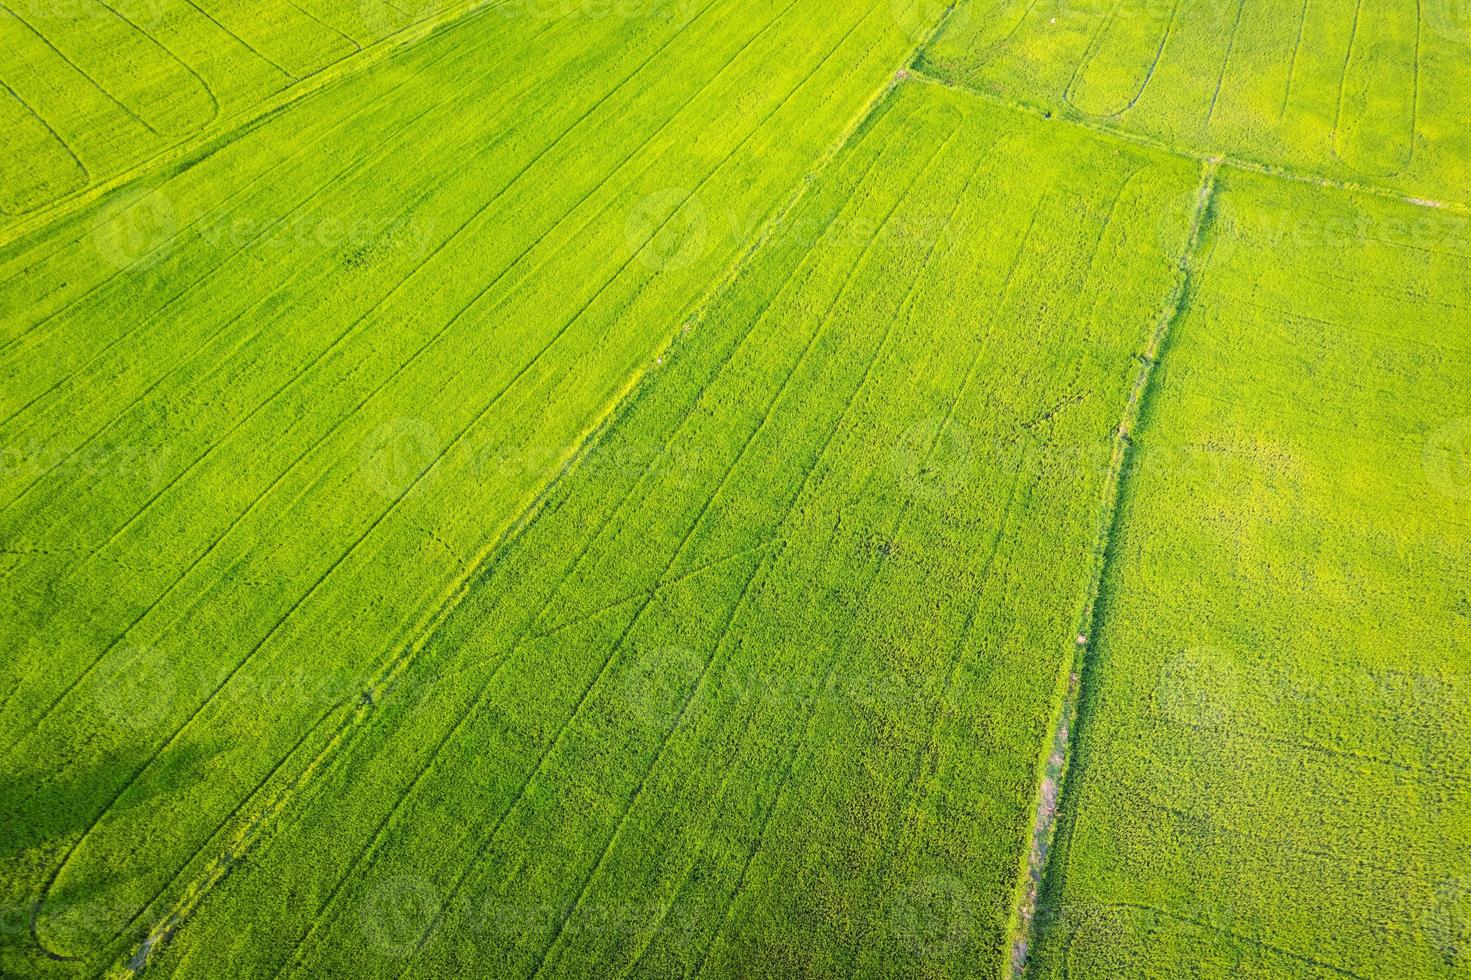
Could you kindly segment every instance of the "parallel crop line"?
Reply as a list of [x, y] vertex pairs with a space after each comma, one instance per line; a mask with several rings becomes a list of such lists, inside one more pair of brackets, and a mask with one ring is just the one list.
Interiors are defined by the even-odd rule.
[[[333, 905], [341, 889], [364, 858], [375, 855], [389, 826], [409, 796], [433, 767], [444, 747], [468, 719], [500, 673], [500, 669], [528, 640], [528, 635], [560, 589], [580, 565], [582, 560], [590, 551], [591, 545], [617, 517], [637, 487], [639, 481], [634, 481], [605, 518], [596, 532], [592, 534], [562, 576], [561, 583], [551, 591], [538, 612], [533, 614], [502, 656], [498, 658], [492, 672], [465, 709], [433, 747], [427, 760], [415, 773], [406, 790], [379, 822], [372, 837], [357, 853], [334, 885], [306, 933], [296, 943], [297, 952], [314, 933], [322, 915]], [[658, 581], [652, 587], [559, 626], [549, 632], [529, 637], [529, 641], [534, 641], [583, 621], [594, 618], [644, 595], [651, 596], [662, 589], [701, 571], [703, 568], [668, 581]], [[766, 26], [773, 24], [793, 5], [789, 5]], [[277, 977], [296, 962], [290, 961], [277, 972]], [[673, 435], [665, 441], [665, 450], [673, 442]], [[686, 412], [684, 420], [689, 420], [692, 410]], [[676, 428], [676, 432], [683, 429], [683, 421]], [[724, 560], [738, 557], [739, 553]]]
[[297, 75], [278, 63], [219, 20], [211, 13], [203, 8], [196, 0], [183, 0], [193, 9], [208, 20], [222, 32], [237, 42], [250, 53], [256, 56], [285, 77], [294, 82], [302, 81], [304, 77]]
[[[199, 875], [175, 905], [153, 927], [121, 975], [126, 977], [135, 976], [146, 964], [149, 956], [167, 942], [248, 850], [262, 839], [272, 820], [292, 802], [295, 794], [328, 764], [334, 752], [347, 745], [383, 695], [390, 691], [405, 667], [433, 640], [441, 626], [471, 593], [476, 582], [519, 539], [540, 512], [561, 477], [576, 468], [607, 425], [607, 421], [593, 427], [565, 459], [561, 472], [538, 490], [500, 534], [483, 549], [469, 568], [458, 577], [427, 617], [420, 622], [416, 638], [372, 678], [354, 710], [343, 717], [330, 739], [295, 777], [291, 785], [269, 801], [231, 839], [225, 850]], [[245, 808], [246, 798], [231, 814], [238, 814]], [[328, 714], [307, 730], [309, 735]], [[251, 795], [259, 791], [267, 781], [262, 780]], [[616, 415], [619, 406], [615, 405], [611, 414]]]
[[355, 53], [361, 52], [363, 46], [357, 41], [328, 23], [294, 0], [287, 0], [291, 7], [298, 11], [315, 23], [346, 41], [353, 47]]
[[[607, 531], [626, 508], [629, 501], [641, 484], [635, 480], [622, 495], [613, 509], [607, 514], [594, 533], [586, 536], [583, 544], [558, 583], [518, 636], [510, 652], [519, 649], [521, 642], [542, 618], [556, 596]], [[712, 383], [744, 348], [757, 327], [764, 322], [767, 315], [801, 272], [816, 266], [818, 254], [822, 251], [822, 239], [808, 251], [795, 273], [785, 281], [775, 295], [766, 299], [741, 336], [708, 375], [705, 388]], [[698, 393], [672, 428], [661, 447], [661, 455], [665, 454], [690, 422], [701, 401]], [[823, 227], [823, 239], [837, 226], [843, 214], [860, 199], [856, 192], [847, 198], [839, 212]], [[855, 189], [864, 185], [877, 163], [877, 154], [855, 183]], [[533, 637], [538, 639], [564, 629], [571, 624], [563, 623]], [[643, 594], [641, 590], [622, 601], [629, 601]]]
[[537, 633], [530, 637], [530, 642], [539, 642], [595, 619], [619, 607], [634, 601], [651, 592], [657, 593], [666, 591], [705, 572], [739, 559], [755, 552], [769, 549], [777, 543], [773, 537], [750, 546], [740, 548], [731, 553], [703, 563], [688, 571], [659, 580], [651, 587], [627, 594], [584, 613], [580, 613], [556, 626]]
[[1349, 41], [1340, 75], [1331, 140], [1335, 155], [1341, 158], [1341, 154], [1338, 148], [1341, 137], [1341, 125], [1346, 94], [1348, 74], [1351, 67], [1358, 36], [1363, 4], [1363, 0], [1356, 0], [1355, 11]]
[[1419, 123], [1418, 118], [1420, 104], [1423, 27], [1423, 0], [1415, 0], [1416, 27], [1411, 109], [1408, 152], [1402, 170], [1407, 170], [1413, 165], [1418, 142], [1417, 136]]
[[[741, 872], [737, 879], [736, 886], [721, 911], [721, 922], [702, 950], [693, 975], [699, 977], [705, 969], [705, 961], [729, 922], [738, 898], [746, 885], [753, 862], [765, 843], [766, 827], [786, 794], [787, 785], [797, 759], [811, 738], [811, 722], [823, 690], [827, 689], [837, 665], [838, 645], [833, 645], [833, 651], [828, 659], [828, 665], [822, 685], [813, 696], [812, 703], [802, 725], [803, 733], [791, 749], [791, 755], [787, 755], [787, 766], [778, 786], [777, 795], [775, 795], [762, 818], [762, 822], [741, 867]], [[856, 605], [861, 606], [877, 580], [885, 559], [880, 559], [871, 571], [863, 584], [863, 588]], [[904, 498], [905, 500], [885, 537], [893, 537], [901, 525], [913, 500], [913, 492]], [[924, 461], [928, 462], [943, 436], [944, 424], [941, 424], [925, 452]], [[909, 292], [905, 300], [906, 304], [915, 297], [919, 282], [924, 275], [924, 269], [921, 268], [909, 287]], [[979, 159], [965, 185], [967, 191], [985, 159]], [[965, 194], [963, 190], [956, 198], [956, 209], [964, 202]], [[977, 341], [977, 359], [984, 346], [984, 341]], [[947, 228], [955, 213], [953, 209], [946, 221]], [[795, 720], [788, 730], [788, 734], [797, 728]], [[862, 384], [868, 384], [869, 376], [865, 374]], [[877, 360], [868, 364], [870, 373]], [[890, 319], [890, 325], [897, 321], [897, 317]], [[955, 403], [950, 403], [950, 413], [955, 407]], [[959, 400], [959, 387], [955, 397]], [[1018, 261], [1022, 251], [1018, 250]], [[1035, 211], [1032, 219], [1036, 219]], [[912, 316], [912, 302], [910, 308]], [[948, 412], [945, 419], [949, 419]]]
[[[399, 976], [405, 974], [442, 920], [446, 911], [495, 839], [505, 820], [525, 796], [531, 784], [542, 771], [548, 758], [560, 744], [563, 736], [580, 715], [588, 700], [603, 680], [627, 639], [651, 604], [655, 595], [651, 591], [611, 649], [597, 674], [581, 694], [570, 716], [562, 724], [522, 784], [515, 798], [501, 813], [489, 834], [484, 837], [475, 856], [456, 880], [439, 911], [419, 939]], [[778, 403], [786, 393], [791, 383], [831, 321], [831, 315], [852, 283], [857, 264], [850, 271], [842, 290], [837, 294], [797, 360], [786, 375], [780, 388], [768, 404], [760, 421], [746, 438], [736, 458], [726, 469], [719, 484], [705, 502], [681, 539], [659, 577], [663, 577], [677, 563], [695, 532], [703, 523], [715, 500], [722, 495], [730, 479], [770, 420]], [[870, 12], [858, 20], [833, 50], [837, 49], [876, 8], [870, 8]], [[875, 241], [876, 236], [866, 243], [859, 260], [860, 265]], [[795, 495], [788, 504], [788, 514], [797, 501]], [[902, 202], [902, 198], [895, 201], [890, 217]], [[853, 402], [850, 397], [844, 416]]]
[[[76, 152], [48, 120], [41, 115], [20, 96], [17, 92], [0, 78], [0, 86], [28, 113], [40, 123], [57, 142], [79, 169], [85, 181], [90, 181], [91, 177], [90, 172]], [[5, 348], [0, 347], [0, 352]]]
[[1229, 35], [1226, 51], [1211, 98], [1204, 127], [1209, 130], [1231, 60], [1247, 0], [1238, 0], [1233, 24]]
[[514, 0], [463, 0], [439, 14], [428, 16], [365, 47], [361, 53], [331, 63], [302, 78], [291, 74], [228, 29], [193, 0], [186, 3], [294, 83], [233, 118], [233, 128], [178, 141], [124, 171], [61, 200], [31, 210], [23, 220], [0, 231], [0, 255], [4, 255], [17, 242], [65, 219], [108, 193], [166, 167], [201, 159], [229, 144], [297, 102], [335, 82], [353, 76], [411, 46]]
[[[443, 105], [431, 102], [421, 112], [397, 124], [383, 138], [374, 153], [349, 160], [346, 167], [322, 183], [310, 194], [248, 241], [222, 258], [164, 304], [98, 350], [84, 362], [0, 421], [0, 428], [7, 425], [34, 405], [80, 375], [103, 358], [112, 349], [161, 319], [174, 304], [202, 287], [210, 285], [213, 277], [218, 271], [308, 206], [324, 191], [334, 189], [349, 176], [379, 163], [399, 149], [393, 139]], [[158, 386], [167, 373], [100, 427], [62, 460], [44, 471], [15, 497], [0, 508], [2, 513], [33, 489], [48, 473], [65, 465], [98, 435], [109, 427]], [[286, 283], [276, 285], [271, 293], [263, 296], [223, 325], [169, 369], [169, 374], [184, 366], [213, 340], [255, 308], [267, 302], [286, 285], [306, 275], [312, 269], [303, 263]], [[471, 81], [478, 81], [499, 67], [499, 62], [490, 62]], [[429, 191], [403, 209], [400, 213], [410, 210], [433, 192], [432, 186]], [[263, 322], [256, 334], [266, 328]]]
[[[744, 605], [752, 584], [766, 562], [762, 560], [747, 578], [737, 599], [718, 634], [700, 674], [683, 704], [673, 724], [666, 730], [657, 750], [627, 803], [614, 830], [608, 837], [596, 862], [584, 879], [580, 890], [570, 908], [560, 919], [556, 932], [541, 952], [532, 976], [539, 976], [550, 954], [564, 933], [566, 924], [576, 913], [597, 877], [642, 795], [649, 778], [658, 766], [673, 734], [680, 728], [690, 708], [705, 686], [731, 628]], [[781, 547], [769, 565], [774, 566], [785, 553], [791, 540], [783, 535], [797, 502], [805, 493], [812, 476], [826, 455], [834, 435], [839, 431], [854, 403], [865, 388], [873, 368], [888, 345], [895, 325], [902, 316], [889, 318], [884, 336], [870, 360], [858, 387], [834, 422], [822, 446], [809, 467], [800, 486], [785, 511], [776, 531]], [[909, 310], [919, 282], [944, 237], [943, 229], [934, 239], [900, 306], [900, 311]], [[954, 139], [959, 129], [952, 129], [950, 134], [909, 185], [911, 190]], [[964, 197], [964, 192], [957, 197], [945, 223], [946, 229]], [[980, 167], [979, 159], [971, 174], [971, 180]]]
[[[290, 617], [315, 591], [347, 557], [349, 557], [352, 553], [366, 538], [402, 501], [408, 497], [413, 490], [428, 472], [430, 472], [449, 452], [452, 447], [456, 444], [466, 431], [482, 418], [483, 418], [498, 401], [500, 397], [504, 395], [507, 390], [514, 385], [519, 378], [525, 374], [541, 355], [545, 353], [548, 348], [555, 342], [556, 337], [555, 337], [535, 355], [532, 360], [525, 365], [510, 382], [507, 383], [491, 400], [472, 421], [472, 422], [459, 432], [440, 453], [440, 454], [423, 469], [418, 476], [399, 496], [389, 507], [389, 508], [382, 513], [354, 543], [344, 554], [338, 557], [316, 582], [312, 587], [307, 590], [307, 592], [297, 599], [295, 603], [291, 606], [283, 616], [279, 618], [275, 624], [269, 630], [266, 635], [246, 657], [245, 660], [243, 660], [233, 669], [229, 673], [216, 689], [209, 699], [195, 711], [185, 723], [185, 727], [187, 728], [188, 724], [202, 711], [219, 691], [221, 689], [225, 686], [245, 664], [275, 633]], [[440, 334], [436, 334], [436, 337], [442, 335], [444, 331], [448, 329], [450, 325], [458, 321], [461, 316], [472, 307], [479, 298], [478, 296], [464, 307], [449, 322], [445, 327], [441, 329]], [[588, 306], [590, 306], [593, 300], [589, 300], [587, 304], [585, 304], [583, 308], [576, 313], [572, 319], [567, 322], [557, 336], [560, 336], [572, 322], [584, 312]], [[371, 395], [361, 403], [360, 403], [357, 409], [340, 419], [338, 425], [342, 421], [352, 417], [352, 416], [357, 414], [357, 411], [361, 409], [367, 400], [371, 399], [372, 395]], [[311, 447], [300, 457], [298, 457], [298, 462], [308, 454], [310, 453], [311, 449], [321, 442], [321, 441], [327, 437], [325, 435], [320, 439]], [[625, 262], [623, 267], [614, 275], [614, 279], [631, 263], [632, 259], [627, 262]], [[169, 743], [170, 744], [182, 733], [183, 729], [183, 727], [170, 738]], [[605, 289], [610, 282], [614, 281], [611, 279], [599, 289], [598, 293], [594, 295], [594, 299], [601, 293], [602, 289]], [[272, 484], [272, 488], [279, 483], [282, 478], [283, 480], [286, 474], [283, 474], [282, 477], [278, 478], [276, 482]], [[385, 381], [374, 391], [374, 394], [389, 382]], [[482, 296], [489, 290], [490, 286], [488, 286], [479, 294]], [[144, 763], [143, 768], [145, 768], [154, 760], [150, 758], [149, 762]], [[78, 678], [78, 681], [74, 682], [71, 686], [73, 688], [80, 682], [81, 678]], [[123, 637], [120, 635], [118, 639], [113, 642], [113, 646]], [[93, 667], [102, 658], [99, 656], [98, 660], [93, 662]], [[666, 46], [674, 40], [672, 36], [668, 42], [666, 42]], [[612, 95], [612, 90], [604, 98], [604, 100]], [[410, 362], [405, 362], [405, 364], [400, 366], [400, 370], [409, 363]], [[707, 10], [714, 6], [713, 2], [711, 5], [706, 7]], [[658, 230], [662, 230], [662, 224], [661, 228], [655, 230], [654, 234], [657, 234]], [[631, 158], [633, 154], [637, 152], [636, 150], [628, 156]], [[612, 174], [609, 174], [608, 178], [603, 179], [606, 180], [611, 178]], [[105, 656], [107, 650], [104, 650], [102, 656]], [[158, 754], [157, 752], [153, 758], [156, 759]], [[262, 498], [257, 498], [257, 501], [264, 498], [262, 494]], [[93, 826], [94, 828], [97, 821], [94, 821]], [[649, 61], [655, 56], [651, 55]], [[671, 219], [666, 219], [666, 224]], [[498, 281], [500, 277], [498, 276], [495, 281]], [[621, 165], [616, 169], [621, 169]], [[494, 281], [490, 284], [494, 286]], [[88, 833], [90, 833], [91, 828], [89, 828]], [[293, 470], [295, 465], [294, 463], [292, 468]], [[123, 635], [126, 635], [126, 629]], [[647, 60], [644, 64], [648, 64]], [[592, 112], [591, 108], [588, 112]], [[421, 348], [422, 352], [425, 348]], [[205, 556], [201, 556], [201, 560]], [[53, 702], [53, 707], [56, 705]], [[653, 136], [649, 138], [652, 140]], [[286, 472], [289, 473], [291, 469]], [[197, 565], [198, 561], [194, 563]], [[409, 360], [412, 361], [413, 357]], [[232, 528], [235, 526], [233, 523]], [[163, 751], [161, 748], [160, 753]], [[625, 79], [626, 82], [629, 79]], [[269, 494], [269, 488], [267, 492]], [[134, 778], [136, 779], [136, 773]], [[100, 815], [98, 819], [100, 821]], [[82, 836], [85, 838], [85, 834]], [[75, 850], [75, 846], [74, 848], [71, 850]], [[70, 855], [69, 851], [68, 858]], [[238, 524], [238, 519], [236, 523]], [[114, 803], [116, 799], [114, 798]], [[108, 808], [110, 809], [110, 804]], [[104, 815], [106, 811], [104, 810]], [[63, 862], [64, 865], [65, 860]]]
[[1092, 62], [1106, 32], [1113, 23], [1126, 0], [1115, 0], [1114, 5], [1104, 17], [1092, 36], [1075, 66], [1073, 72], [1063, 93], [1064, 100], [1080, 112], [1086, 110], [1081, 110], [1074, 101], [1074, 92], [1081, 76]]
[[1286, 83], [1278, 118], [1279, 122], [1284, 119], [1289, 104], [1295, 76], [1295, 70], [1305, 30], [1309, 0], [1302, 0], [1295, 39], [1290, 56]]
[[190, 76], [197, 80], [210, 102], [211, 110], [209, 117], [193, 128], [195, 132], [209, 125], [218, 117], [221, 107], [217, 96], [209, 82], [196, 70], [151, 33], [140, 26], [116, 7], [104, 0], [95, 0], [98, 4], [108, 10], [120, 20], [161, 50]]
[[1150, 64], [1136, 92], [1123, 108], [1114, 113], [1116, 117], [1121, 116], [1134, 108], [1139, 102], [1157, 70], [1179, 17], [1180, 8], [1184, 0], [1174, 0], [1170, 17]]
[[[284, 382], [264, 400], [258, 403], [244, 415], [237, 419], [226, 429], [219, 433], [217, 438], [199, 455], [155, 493], [119, 527], [103, 541], [74, 562], [57, 573], [58, 578], [68, 576], [96, 557], [119, 539], [163, 497], [199, 465], [225, 444], [233, 434], [244, 426], [261, 411], [273, 403], [282, 395], [303, 379], [310, 370], [345, 343], [356, 332], [356, 328], [367, 322], [370, 317], [384, 306], [408, 282], [416, 276], [448, 246], [467, 226], [473, 222], [490, 207], [533, 166], [543, 158], [561, 140], [559, 139], [543, 149], [514, 177], [498, 191], [496, 195], [458, 227], [449, 237], [438, 246], [422, 261], [383, 296], [368, 310], [351, 323], [336, 336], [331, 343], [317, 353], [291, 377]], [[157, 388], [165, 378], [161, 378], [150, 386], [148, 390], [140, 395], [128, 406], [123, 409], [111, 422], [107, 423], [72, 453], [70, 458], [81, 452], [90, 441], [120, 419], [128, 410], [142, 401], [148, 393]], [[431, 187], [398, 213], [397, 217], [406, 214], [435, 193], [436, 188]], [[403, 362], [387, 380], [374, 389], [373, 394], [399, 374], [413, 359], [407, 362]], [[298, 462], [323, 440], [319, 439], [315, 442], [289, 466], [286, 472], [290, 473]], [[341, 417], [325, 434], [329, 436], [345, 421], [351, 418], [352, 413]], [[196, 348], [196, 356], [206, 345], [226, 328], [222, 328]], [[209, 552], [208, 551], [181, 573], [180, 579], [188, 574]], [[510, 267], [516, 264], [531, 249], [529, 248], [509, 264], [504, 271], [508, 271]], [[562, 134], [564, 136], [583, 121], [584, 116], [570, 125]], [[259, 335], [266, 328], [263, 324], [262, 327], [251, 334], [245, 342]], [[125, 633], [142, 620], [141, 615], [123, 631]], [[221, 536], [221, 538], [231, 530], [240, 522], [238, 518]], [[244, 317], [253, 306], [233, 319], [232, 323]], [[532, 244], [532, 249], [545, 238], [545, 234]], [[187, 364], [187, 360], [171, 370], [169, 374]], [[164, 594], [159, 596], [159, 602], [171, 590], [172, 586]], [[249, 513], [259, 498], [244, 512]], [[548, 233], [561, 225], [559, 221]], [[435, 334], [429, 343], [438, 338], [439, 334]], [[63, 461], [51, 469], [65, 465]], [[0, 509], [1, 514], [11, 505]], [[267, 300], [263, 299], [254, 305], [258, 305]], [[39, 481], [46, 474], [42, 474], [35, 482]], [[358, 404], [359, 409], [367, 402]], [[275, 482], [266, 492], [274, 488]], [[603, 183], [612, 176], [611, 172]], [[389, 222], [387, 226], [391, 227], [394, 222]], [[121, 638], [121, 633], [113, 642]], [[144, 613], [151, 611], [151, 606]], [[488, 67], [487, 72], [493, 69]], [[11, 504], [17, 502], [13, 499]], [[178, 578], [174, 584], [178, 584]], [[241, 518], [246, 515], [242, 513]]]
[[[203, 712], [220, 692], [276, 633], [290, 618], [316, 591], [347, 558], [351, 556], [362, 543], [395, 509], [403, 500], [407, 499], [414, 489], [423, 479], [426, 474], [433, 470], [436, 465], [445, 458], [455, 444], [496, 405], [499, 400], [540, 358], [571, 325], [580, 317], [603, 290], [620, 276], [633, 260], [637, 253], [634, 254], [620, 268], [608, 282], [604, 284], [584, 306], [574, 314], [549, 342], [511, 379], [469, 423], [456, 434], [434, 460], [429, 463], [412, 482], [385, 511], [380, 514], [348, 549], [331, 564], [328, 568], [306, 592], [296, 600], [280, 618], [270, 628], [266, 634], [239, 663], [229, 671], [202, 704], [198, 706], [184, 722], [182, 726], [147, 760], [138, 767], [124, 786], [116, 793], [112, 797], [78, 840], [70, 846], [61, 861], [52, 872], [32, 915], [32, 931], [33, 937], [39, 946], [45, 951], [46, 947], [42, 944], [36, 931], [38, 914], [40, 908], [44, 906], [51, 890], [60, 874], [72, 856], [85, 841], [105, 816], [122, 796], [126, 793], [148, 767], [170, 748], [199, 715]], [[121, 638], [117, 640], [95, 660], [85, 673], [69, 686], [66, 692], [53, 703], [47, 714], [58, 705], [65, 695], [75, 688], [86, 675]], [[473, 300], [465, 307], [446, 325], [445, 330], [460, 318], [476, 302]], [[672, 213], [659, 228], [655, 229], [650, 238], [657, 234], [669, 220], [672, 220]], [[666, 41], [666, 46], [672, 43], [677, 34]], [[239, 812], [245, 801], [231, 813]], [[610, 97], [613, 93], [609, 92], [604, 98]], [[712, 3], [706, 10], [711, 9], [714, 4]], [[280, 482], [280, 477], [272, 486]], [[649, 61], [654, 58], [651, 54]], [[48, 951], [52, 956], [57, 955]], [[317, 719], [319, 724], [321, 719]], [[485, 291], [481, 293], [482, 297]], [[487, 290], [491, 287], [487, 286]]]
[[[393, 146], [385, 140], [376, 154], [352, 159], [338, 172], [320, 184], [307, 196], [245, 243], [235, 249], [211, 270], [202, 275], [163, 305], [96, 351], [84, 362], [35, 395], [0, 421], [0, 428], [8, 425], [35, 405], [75, 379], [99, 362], [113, 349], [160, 320], [174, 304], [200, 287], [209, 285], [213, 274], [235, 257], [246, 253], [251, 246], [264, 239], [293, 216], [307, 207], [320, 195], [335, 188], [348, 176], [391, 153]], [[1, 507], [0, 512], [7, 510], [34, 489], [49, 473], [66, 465], [97, 437], [161, 384], [167, 377], [187, 364], [215, 339], [258, 307], [270, 300], [274, 293], [268, 293], [228, 319], [151, 383], [140, 395], [93, 431], [75, 448], [62, 459], [36, 476], [31, 482]], [[432, 104], [422, 112], [401, 124], [393, 131], [396, 135], [437, 107]], [[281, 286], [292, 284], [312, 269], [303, 263]], [[266, 328], [263, 322], [256, 332]]]
[[1029, 0], [1028, 4], [1018, 19], [1003, 36], [989, 46], [980, 56], [984, 59], [988, 58], [991, 54], [998, 51], [1011, 41], [1017, 34], [1038, 5], [1041, 0]]
[[[927, 791], [920, 787], [921, 767], [929, 752], [937, 747], [936, 737], [941, 713], [964, 662], [964, 651], [977, 622], [980, 609], [979, 598], [984, 587], [988, 583], [1008, 525], [1021, 478], [1025, 455], [1025, 451], [1012, 478], [1002, 515], [981, 572], [976, 581], [975, 594], [978, 601], [969, 608], [966, 620], [958, 634], [946, 680], [929, 719], [926, 751], [917, 753], [905, 794], [909, 801], [904, 818], [908, 819], [920, 799], [927, 798]], [[1083, 284], [1092, 275], [1104, 236], [1112, 222], [1125, 189], [1137, 174], [1137, 169], [1119, 184], [1091, 250], [1088, 265], [1082, 276]], [[892, 849], [885, 860], [885, 865], [877, 880], [881, 882], [887, 877], [896, 853]], [[1023, 244], [1029, 239], [1041, 202], [1034, 211]], [[1103, 291], [1099, 290], [1091, 307], [1094, 314], [1102, 303]], [[855, 949], [849, 959], [849, 971], [859, 952]], [[959, 393], [951, 406], [951, 414], [960, 400]], [[998, 308], [1004, 308], [1005, 290]], [[968, 374], [961, 393], [971, 380]], [[971, 373], [977, 363], [973, 359]]]
[[[764, 847], [767, 825], [783, 799], [795, 761], [802, 753], [810, 736], [810, 723], [816, 708], [817, 696], [804, 723], [804, 733], [788, 758], [788, 765], [778, 790], [763, 817], [762, 823], [749, 849], [736, 885], [723, 907], [719, 925], [703, 948], [695, 970], [695, 977], [702, 975], [705, 962], [730, 920], [738, 899], [748, 882], [749, 873], [755, 859]], [[924, 463], [928, 463], [940, 441], [969, 379], [970, 370], [950, 401], [944, 422], [938, 427], [923, 457]], [[1015, 257], [999, 293], [1003, 302], [1022, 258], [1041, 203], [1040, 197], [1035, 204], [1026, 234], [1020, 243]], [[890, 538], [900, 529], [914, 499], [912, 491], [905, 499], [885, 537]], [[861, 607], [868, 597], [884, 563], [881, 558], [868, 576], [856, 605]], [[972, 371], [985, 348], [994, 319], [988, 320], [988, 336], [977, 340], [971, 366]], [[836, 666], [839, 646], [834, 644], [827, 672], [829, 680]]]
[[[622, 980], [634, 971], [641, 964], [674, 908], [679, 896], [704, 853], [705, 842], [701, 839], [690, 850], [689, 857], [675, 887], [655, 920], [650, 925], [647, 936], [641, 940], [633, 955], [613, 980]], [[736, 770], [734, 766], [726, 764], [719, 767], [721, 775], [711, 795], [715, 799], [722, 799], [730, 778]]]
[[0, 10], [23, 26], [68, 66], [80, 75], [127, 115], [154, 136], [162, 136], [157, 130], [72, 59], [58, 48], [52, 41], [9, 6], [4, 0], [0, 0]]

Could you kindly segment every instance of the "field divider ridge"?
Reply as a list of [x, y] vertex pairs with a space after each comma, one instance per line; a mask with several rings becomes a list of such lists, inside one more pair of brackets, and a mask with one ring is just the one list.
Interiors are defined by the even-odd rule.
[[1471, 202], [1430, 198], [1376, 184], [1343, 180], [1219, 152], [1194, 151], [1141, 133], [1134, 133], [1087, 117], [1074, 108], [1056, 109], [1012, 98], [949, 76], [939, 66], [920, 60], [909, 69], [911, 77], [921, 82], [963, 92], [996, 106], [1029, 114], [1042, 119], [1083, 128], [1103, 138], [1155, 150], [1177, 157], [1195, 161], [1203, 166], [1214, 165], [1348, 193], [1370, 196], [1423, 208], [1442, 210], [1461, 217], [1471, 217]]
[[1193, 263], [1205, 234], [1214, 202], [1220, 159], [1203, 162], [1187, 240], [1178, 262], [1176, 283], [1142, 351], [1137, 354], [1138, 367], [1119, 423], [1115, 429], [1112, 450], [1101, 494], [1101, 512], [1086, 592], [1080, 612], [1073, 656], [1061, 658], [1048, 737], [1037, 760], [1035, 806], [1013, 901], [1002, 977], [1021, 980], [1037, 926], [1037, 910], [1044, 880], [1049, 871], [1049, 856], [1070, 763], [1076, 743], [1076, 729], [1089, 652], [1095, 643], [1108, 601], [1103, 589], [1116, 547], [1123, 506], [1135, 460], [1133, 436], [1146, 419], [1146, 407], [1153, 393], [1158, 366], [1176, 325], [1188, 310]]

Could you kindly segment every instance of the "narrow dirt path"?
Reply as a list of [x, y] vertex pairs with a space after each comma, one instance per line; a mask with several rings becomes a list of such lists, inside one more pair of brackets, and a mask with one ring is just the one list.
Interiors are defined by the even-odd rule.
[[1098, 630], [1101, 613], [1099, 597], [1116, 538], [1121, 507], [1133, 459], [1132, 434], [1140, 424], [1143, 407], [1151, 389], [1161, 355], [1173, 329], [1188, 308], [1192, 263], [1202, 240], [1215, 192], [1220, 159], [1204, 161], [1187, 243], [1179, 260], [1176, 286], [1143, 351], [1139, 355], [1139, 366], [1114, 438], [1110, 462], [1103, 489], [1100, 529], [1091, 559], [1092, 569], [1075, 644], [1076, 654], [1064, 662], [1066, 670], [1059, 678], [1059, 694], [1053, 733], [1039, 762], [1039, 780], [1029, 846], [1014, 908], [1008, 955], [1011, 976], [1022, 978], [1034, 932], [1038, 900], [1047, 867], [1063, 787], [1074, 743], [1081, 682], [1088, 651]]

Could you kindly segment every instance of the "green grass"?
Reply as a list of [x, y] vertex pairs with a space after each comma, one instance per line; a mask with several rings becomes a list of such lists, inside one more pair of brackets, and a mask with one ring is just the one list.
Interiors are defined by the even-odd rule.
[[3, 0], [0, 30], [0, 976], [334, 976], [1459, 977], [1471, 970], [1470, 798], [1471, 270], [1471, 6], [1349, 0], [1113, 0], [536, 2]]

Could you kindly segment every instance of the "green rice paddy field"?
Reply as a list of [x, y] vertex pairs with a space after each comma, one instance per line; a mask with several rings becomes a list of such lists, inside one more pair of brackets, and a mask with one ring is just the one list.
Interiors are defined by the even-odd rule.
[[1471, 2], [1430, 0], [0, 0], [0, 975], [7, 977], [502, 977], [1471, 978]]

